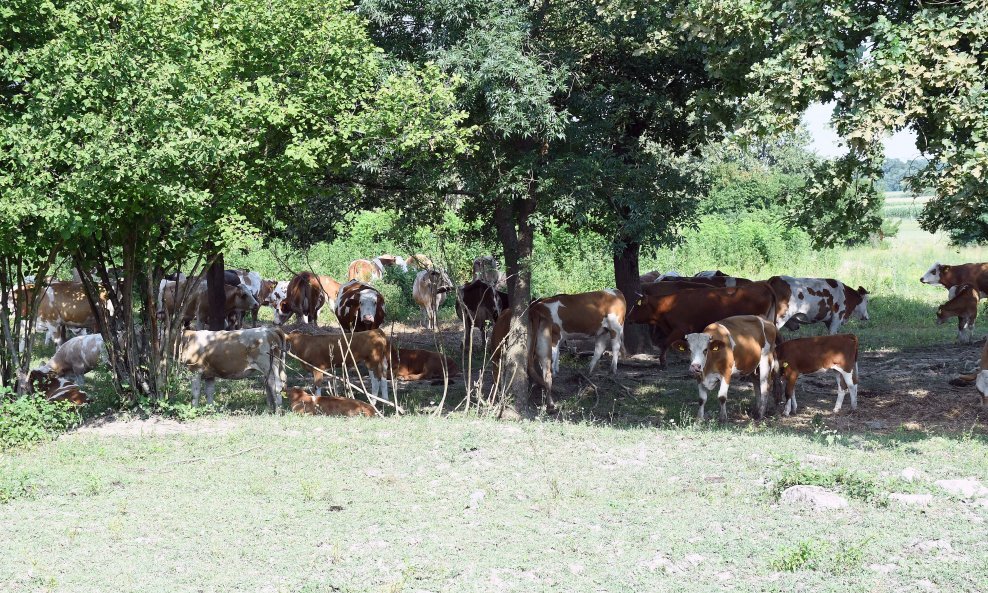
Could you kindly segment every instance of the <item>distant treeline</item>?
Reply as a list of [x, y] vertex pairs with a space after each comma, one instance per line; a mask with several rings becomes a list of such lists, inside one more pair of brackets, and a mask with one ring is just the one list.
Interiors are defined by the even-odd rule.
[[908, 177], [918, 172], [927, 165], [928, 160], [922, 157], [917, 158], [906, 161], [896, 158], [887, 158], [884, 162], [882, 183], [885, 191], [909, 191]]

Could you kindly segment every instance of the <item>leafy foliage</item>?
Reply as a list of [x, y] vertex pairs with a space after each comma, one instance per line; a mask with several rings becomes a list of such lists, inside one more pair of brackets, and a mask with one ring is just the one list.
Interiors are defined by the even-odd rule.
[[0, 450], [10, 449], [29, 445], [51, 439], [77, 425], [80, 419], [78, 414], [71, 405], [65, 402], [49, 402], [40, 396], [30, 395], [8, 400], [7, 394], [0, 391]]

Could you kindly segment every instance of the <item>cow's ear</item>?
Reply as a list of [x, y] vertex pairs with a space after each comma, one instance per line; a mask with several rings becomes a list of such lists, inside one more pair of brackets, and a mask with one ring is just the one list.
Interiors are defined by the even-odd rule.
[[711, 340], [709, 350], [714, 352], [718, 351], [725, 346], [724, 342], [720, 340]]
[[640, 295], [637, 300], [636, 302], [636, 306], [643, 306], [645, 302], [644, 296], [642, 296]]
[[870, 293], [863, 287], [859, 286], [857, 290], [858, 293], [862, 295], [866, 295]]
[[679, 352], [686, 352], [688, 349], [688, 343], [684, 340], [677, 340], [671, 344], [671, 348]]
[[942, 265], [941, 264], [940, 269], [941, 272], [949, 270], [951, 266], [949, 265]]

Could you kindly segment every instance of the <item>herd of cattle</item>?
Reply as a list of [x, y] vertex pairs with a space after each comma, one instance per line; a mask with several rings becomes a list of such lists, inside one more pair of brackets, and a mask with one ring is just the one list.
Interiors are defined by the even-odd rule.
[[[479, 330], [482, 348], [497, 374], [512, 319], [504, 279], [493, 256], [478, 257], [473, 264], [473, 280], [459, 287], [425, 255], [406, 257], [388, 255], [351, 262], [346, 283], [305, 271], [284, 282], [263, 279], [256, 272], [233, 270], [226, 273], [226, 331], [201, 330], [208, 317], [207, 283], [178, 273], [162, 281], [157, 294], [158, 319], [185, 328], [180, 338], [179, 361], [192, 371], [193, 404], [197, 406], [202, 385], [211, 404], [216, 380], [263, 376], [269, 408], [281, 410], [283, 393], [288, 393], [291, 410], [303, 413], [374, 415], [376, 401], [390, 402], [388, 379], [433, 380], [460, 374], [455, 362], [437, 352], [393, 347], [382, 328], [386, 315], [384, 297], [373, 285], [389, 266], [416, 272], [413, 291], [425, 328], [437, 328], [437, 311], [451, 292], [463, 323], [464, 357], [473, 351], [473, 330]], [[588, 372], [592, 373], [606, 349], [610, 351], [613, 374], [624, 351], [625, 324], [647, 325], [663, 366], [669, 349], [686, 354], [699, 391], [699, 418], [703, 420], [708, 392], [718, 386], [719, 418], [725, 422], [728, 389], [734, 376], [754, 375], [758, 418], [764, 415], [770, 389], [786, 416], [796, 411], [795, 386], [799, 375], [834, 370], [837, 375], [836, 414], [848, 392], [852, 409], [857, 409], [858, 341], [855, 335], [837, 333], [848, 319], [868, 320], [868, 291], [831, 279], [776, 276], [760, 282], [733, 277], [716, 270], [689, 277], [654, 271], [641, 276], [642, 290], [630, 304], [619, 290], [611, 289], [537, 299], [527, 308], [528, 349], [526, 374], [544, 391], [547, 409], [553, 409], [552, 382], [558, 371], [561, 344], [574, 338], [593, 339], [595, 346]], [[50, 362], [32, 371], [27, 380], [51, 399], [87, 403], [82, 375], [107, 361], [101, 333], [82, 335], [66, 340], [66, 333], [91, 331], [97, 320], [78, 281], [50, 281], [36, 310], [35, 329], [59, 345]], [[959, 341], [972, 342], [978, 302], [988, 287], [988, 264], [933, 265], [920, 281], [949, 289], [949, 300], [937, 310], [937, 324], [958, 316]], [[371, 404], [321, 394], [326, 379], [362, 365], [371, 383], [362, 389]], [[321, 309], [329, 304], [343, 330], [332, 334], [296, 330], [286, 335], [281, 327], [295, 315], [303, 325], [316, 326]], [[297, 359], [311, 373], [315, 395], [297, 387], [286, 387], [286, 356]], [[961, 378], [977, 384], [983, 406], [988, 402], [988, 342], [978, 372]], [[830, 335], [782, 340], [781, 330], [822, 323]], [[272, 308], [274, 326], [243, 327], [248, 314], [256, 326], [260, 307]], [[26, 299], [8, 299], [9, 305], [25, 308]]]

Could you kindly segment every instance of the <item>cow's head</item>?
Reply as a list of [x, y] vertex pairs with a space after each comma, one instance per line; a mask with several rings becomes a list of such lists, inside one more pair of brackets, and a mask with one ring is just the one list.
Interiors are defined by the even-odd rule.
[[433, 269], [428, 272], [430, 281], [435, 290], [436, 294], [440, 294], [451, 291], [455, 288], [451, 280], [444, 270]]
[[921, 277], [920, 281], [923, 283], [933, 285], [938, 285], [942, 283], [942, 278], [944, 271], [949, 271], [950, 265], [943, 265], [938, 262], [933, 264], [925, 274]]
[[851, 314], [852, 318], [858, 319], [864, 321], [868, 321], [869, 319], [868, 309], [869, 293], [865, 288], [859, 286], [857, 290], [855, 291], [860, 298], [860, 302], [855, 306]]
[[500, 273], [498, 260], [492, 255], [490, 256], [480, 256], [475, 259], [473, 265], [474, 278], [482, 280], [493, 286], [497, 285], [500, 279]]
[[626, 316], [626, 323], [641, 324], [645, 324], [652, 323], [656, 307], [654, 303], [655, 297], [639, 294], [632, 304]]
[[281, 325], [289, 318], [290, 318], [293, 312], [289, 301], [286, 297], [282, 297], [277, 301], [277, 305], [272, 304], [273, 312], [273, 323], [276, 325]]
[[70, 403], [77, 407], [86, 405], [92, 402], [92, 398], [76, 384], [70, 380], [65, 378], [59, 378], [57, 385], [47, 391], [47, 400], [53, 402], [62, 401]]
[[243, 283], [236, 286], [226, 286], [226, 296], [227, 294], [226, 306], [227, 310], [245, 311], [250, 310], [260, 305], [252, 293]]
[[358, 320], [365, 323], [373, 324], [376, 317], [380, 295], [376, 290], [369, 288], [365, 288], [358, 293], [359, 303], [359, 313]]
[[705, 332], [688, 334], [684, 340], [678, 341], [672, 345], [677, 350], [683, 352], [689, 351], [690, 361], [690, 372], [709, 389], [713, 387], [713, 383], [720, 377], [724, 376], [733, 364], [733, 352], [727, 343]]

